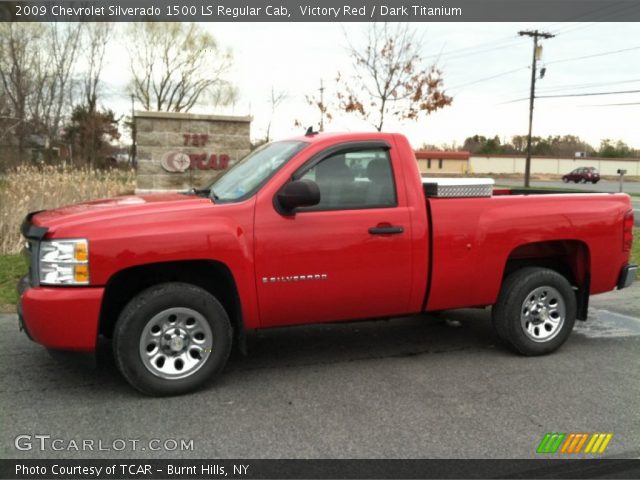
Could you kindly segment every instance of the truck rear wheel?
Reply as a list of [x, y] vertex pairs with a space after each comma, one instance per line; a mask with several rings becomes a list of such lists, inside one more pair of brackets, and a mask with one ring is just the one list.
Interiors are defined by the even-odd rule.
[[232, 341], [232, 329], [228, 316], [220, 303], [208, 292], [196, 286], [184, 283], [166, 283], [149, 288], [132, 299], [122, 311], [116, 324], [113, 339], [113, 350], [118, 368], [128, 382], [135, 388], [147, 395], [161, 396], [182, 394], [197, 388], [206, 381], [222, 371], [230, 354]]
[[523, 355], [543, 355], [555, 351], [566, 341], [574, 326], [577, 311], [575, 294], [566, 278], [553, 270], [535, 267], [526, 267], [513, 273], [504, 281], [499, 298], [492, 311], [493, 324], [497, 334], [506, 344]]

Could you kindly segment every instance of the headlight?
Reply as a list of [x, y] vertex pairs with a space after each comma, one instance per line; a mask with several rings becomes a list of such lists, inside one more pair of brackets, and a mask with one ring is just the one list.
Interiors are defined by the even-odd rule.
[[58, 240], [42, 241], [40, 245], [39, 254], [39, 278], [41, 284], [59, 285], [63, 284], [72, 285], [85, 285], [89, 284], [88, 243], [87, 239], [76, 239], [72, 240]]

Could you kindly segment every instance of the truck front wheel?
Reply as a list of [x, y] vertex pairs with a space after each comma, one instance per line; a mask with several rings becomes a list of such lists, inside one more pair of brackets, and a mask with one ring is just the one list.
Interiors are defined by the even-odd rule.
[[507, 344], [518, 352], [525, 355], [541, 355], [553, 352], [566, 341], [574, 326], [577, 311], [575, 294], [566, 278], [555, 271], [546, 268], [526, 267], [511, 274], [505, 281], [502, 287], [498, 301], [493, 308], [492, 314], [494, 327], [499, 337]]
[[232, 329], [227, 313], [219, 302], [208, 292], [194, 285], [183, 283], [166, 283], [149, 288], [132, 299], [122, 311], [116, 324], [113, 339], [113, 350], [118, 368], [128, 382], [135, 388], [147, 395], [161, 396], [181, 394], [196, 389], [223, 369], [229, 356], [232, 342]]

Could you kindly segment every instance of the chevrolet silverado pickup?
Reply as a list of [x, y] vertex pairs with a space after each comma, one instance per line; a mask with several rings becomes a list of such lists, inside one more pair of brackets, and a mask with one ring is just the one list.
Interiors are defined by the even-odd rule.
[[251, 330], [323, 322], [395, 317], [456, 308], [491, 306], [495, 333], [507, 346], [525, 356], [551, 353], [565, 343], [577, 319], [586, 321], [589, 296], [632, 284], [638, 266], [628, 264], [632, 242], [633, 210], [626, 194], [530, 194], [494, 188], [492, 179], [422, 179], [411, 146], [403, 135], [379, 133], [319, 134], [311, 132], [301, 137], [270, 143], [253, 151], [205, 189], [100, 200], [27, 215], [22, 226], [30, 274], [20, 281], [19, 323], [30, 338], [50, 349], [95, 351], [98, 335], [110, 338], [119, 371], [132, 386], [149, 395], [173, 395], [195, 389], [222, 372], [233, 345], [244, 351], [245, 333]]

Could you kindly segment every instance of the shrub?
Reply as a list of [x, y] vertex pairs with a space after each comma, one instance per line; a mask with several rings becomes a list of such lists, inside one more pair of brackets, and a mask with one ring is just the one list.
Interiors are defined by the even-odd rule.
[[20, 226], [26, 214], [31, 211], [49, 209], [89, 200], [115, 196], [133, 192], [135, 175], [132, 170], [119, 170], [73, 169], [66, 167], [45, 166], [45, 167], [23, 166], [0, 176], [0, 254], [12, 254], [19, 253], [22, 247], [22, 241], [20, 233]]

